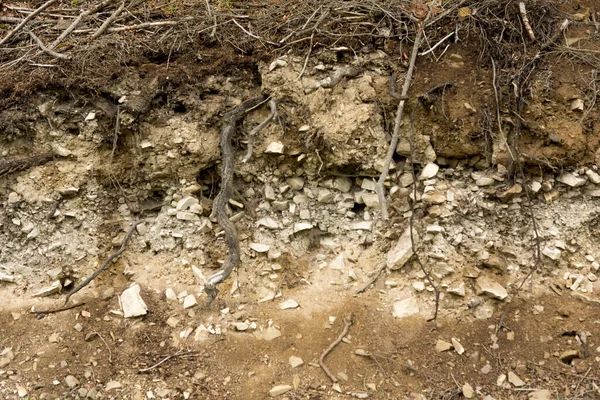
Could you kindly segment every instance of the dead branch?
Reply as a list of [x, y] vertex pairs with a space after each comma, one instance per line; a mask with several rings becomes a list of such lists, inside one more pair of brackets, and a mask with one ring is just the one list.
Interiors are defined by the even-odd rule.
[[68, 310], [85, 305], [87, 303], [83, 302], [80, 302], [82, 303], [78, 303], [68, 306], [62, 307], [57, 309], [43, 310], [34, 310], [30, 311], [31, 314], [35, 314], [37, 319], [41, 319], [47, 315], [48, 314], [57, 313]]
[[326, 356], [341, 342], [348, 332], [350, 328], [354, 322], [354, 317], [355, 316], [351, 315], [349, 320], [343, 319], [344, 327], [342, 332], [339, 336], [322, 354], [319, 359], [319, 364], [325, 373], [331, 380], [334, 384], [338, 381], [336, 377], [331, 373], [327, 367], [324, 362]]
[[519, 2], [519, 11], [524, 25], [529, 36], [532, 41], [536, 40], [534, 32], [531, 26], [528, 18], [527, 13], [526, 7], [524, 2]]
[[17, 159], [12, 159], [0, 158], [0, 177], [10, 174], [14, 172], [21, 171], [28, 169], [32, 167], [44, 164], [49, 161], [55, 158], [53, 153], [45, 154]]
[[109, 363], [113, 364], [112, 363], [112, 352], [108, 344], [102, 336], [97, 331], [93, 331], [92, 333], [97, 335], [105, 345], [109, 353], [108, 358]]
[[48, 54], [53, 57], [63, 59], [70, 59], [70, 56], [60, 53], [54, 51], [46, 47], [39, 37], [36, 36], [32, 31], [28, 31], [29, 34], [31, 38], [35, 41], [42, 51]]
[[104, 0], [104, 1], [91, 8], [87, 10], [82, 11], [79, 15], [52, 43], [49, 47], [51, 49], [55, 48], [59, 44], [78, 26], [84, 17], [88, 16], [97, 12], [113, 1], [114, 0]]
[[127, 234], [123, 240], [120, 248], [116, 252], [112, 253], [102, 265], [89, 277], [79, 284], [79, 285], [66, 295], [64, 303], [65, 305], [69, 302], [70, 297], [85, 287], [94, 279], [103, 272], [106, 268], [111, 262], [119, 257], [125, 250], [126, 246], [130, 239], [137, 225], [144, 221], [138, 220], [132, 224]]
[[108, 32], [121, 32], [134, 30], [138, 30], [155, 27], [171, 26], [175, 26], [187, 22], [192, 21], [196, 19], [196, 17], [184, 17], [179, 20], [165, 21], [152, 22], [142, 23], [135, 25], [130, 25], [122, 27], [118, 27], [108, 28]]
[[57, 1], [55, 0], [50, 0], [43, 4], [25, 18], [22, 21], [19, 25], [18, 25], [3, 38], [0, 42], [0, 46], [4, 45], [12, 36], [18, 32], [32, 19], [40, 13], [45, 9]]
[[[385, 192], [384, 183], [388, 176], [390, 164], [399, 139], [400, 127], [402, 124], [402, 116], [404, 108], [407, 99], [401, 99], [398, 105], [393, 134], [383, 165], [383, 169], [377, 183], [377, 192], [381, 208], [382, 218], [384, 220], [389, 220], [389, 214], [387, 208], [387, 202], [385, 196]], [[408, 70], [405, 77], [404, 83], [402, 88], [401, 97], [406, 98], [412, 81], [412, 77], [418, 52], [422, 41], [424, 26], [420, 22], [413, 47]]]
[[149, 367], [141, 369], [138, 370], [139, 373], [144, 373], [149, 371], [159, 366], [172, 359], [180, 357], [188, 356], [192, 355], [193, 356], [197, 356], [197, 352], [195, 351], [189, 351], [183, 352], [185, 351], [181, 350], [176, 353], [168, 356], [167, 356], [155, 364]]
[[353, 67], [349, 68], [341, 68], [337, 69], [329, 76], [323, 79], [308, 85], [304, 87], [304, 94], [309, 94], [314, 92], [320, 88], [332, 88], [341, 82], [343, 78], [356, 78], [360, 73], [360, 69]]
[[114, 11], [109, 18], [107, 18], [96, 32], [92, 35], [91, 40], [95, 39], [103, 34], [109, 26], [121, 13], [124, 9], [125, 7], [125, 3], [123, 2], [119, 7], [119, 8]]
[[256, 127], [249, 133], [248, 138], [248, 144], [247, 153], [241, 162], [247, 163], [252, 156], [255, 136], [263, 129], [264, 129], [269, 122], [275, 117], [277, 116], [277, 105], [275, 101], [271, 99], [268, 103], [270, 110], [270, 114]]
[[414, 153], [414, 110], [411, 115], [410, 128], [410, 147], [411, 169], [413, 180], [413, 201], [409, 201], [411, 212], [409, 223], [411, 246], [416, 261], [431, 286], [433, 287], [435, 295], [435, 311], [432, 320], [436, 320], [437, 318], [439, 307], [439, 302], [440, 292], [438, 288], [435, 284], [429, 272], [425, 268], [421, 261], [415, 245], [414, 234], [414, 223], [415, 211], [414, 204], [417, 200], [417, 184], [418, 182], [415, 170]]

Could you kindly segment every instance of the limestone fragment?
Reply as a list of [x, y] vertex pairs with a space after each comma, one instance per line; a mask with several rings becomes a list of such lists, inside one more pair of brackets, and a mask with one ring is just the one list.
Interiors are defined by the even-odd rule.
[[41, 290], [36, 293], [31, 296], [33, 297], [45, 297], [60, 292], [62, 288], [62, 284], [59, 280], [55, 280], [50, 286], [42, 288]]
[[272, 397], [276, 397], [289, 391], [293, 389], [294, 388], [290, 385], [278, 385], [274, 387], [269, 391], [269, 396]]
[[305, 363], [304, 362], [301, 357], [291, 356], [289, 358], [289, 363], [292, 368], [296, 368], [301, 366]]
[[197, 302], [196, 297], [192, 294], [190, 294], [185, 297], [183, 305], [184, 309], [187, 309], [193, 307], [197, 305]]
[[413, 297], [412, 297], [393, 303], [393, 316], [396, 318], [402, 318], [417, 314], [420, 312], [417, 300]]
[[292, 299], [287, 299], [289, 300], [284, 301], [279, 305], [280, 309], [284, 310], [289, 309], [294, 309], [298, 307], [299, 307], [299, 305], [296, 301]]
[[521, 387], [525, 385], [525, 382], [518, 376], [512, 371], [509, 371], [508, 374], [508, 381], [513, 385], [516, 387]]
[[435, 177], [439, 170], [439, 166], [437, 164], [433, 163], [428, 163], [423, 169], [419, 177], [419, 180], [426, 180]]
[[134, 285], [122, 292], [120, 299], [123, 312], [125, 318], [135, 317], [145, 315], [147, 312], [147, 306], [144, 301], [140, 295], [140, 287], [138, 284], [134, 284]]
[[470, 399], [472, 399], [474, 396], [474, 391], [472, 387], [469, 383], [465, 383], [462, 388], [462, 392], [465, 398]]
[[483, 275], [477, 278], [475, 282], [475, 288], [477, 293], [480, 294], [482, 293], [494, 298], [501, 300], [505, 299], [508, 295], [506, 289], [501, 285], [487, 276]]
[[[398, 240], [393, 248], [388, 252], [387, 257], [387, 267], [391, 270], [397, 270], [403, 267], [410, 258], [412, 257], [413, 253], [412, 245], [410, 237], [410, 228], [409, 226]], [[415, 243], [415, 245], [418, 244], [419, 238], [418, 234], [416, 230], [413, 231], [413, 236]]]
[[561, 175], [556, 179], [556, 180], [571, 187], [578, 187], [583, 185], [587, 182], [585, 178], [581, 178], [576, 176], [571, 173], [565, 173]]
[[284, 152], [284, 145], [280, 142], [275, 141], [270, 143], [267, 147], [265, 152], [269, 154], [283, 154]]
[[453, 348], [452, 344], [446, 341], [439, 339], [438, 339], [436, 343], [436, 344], [435, 348], [437, 352], [443, 352], [451, 350]]
[[258, 243], [251, 243], [249, 246], [250, 248], [258, 253], [267, 253], [269, 250], [271, 246], [269, 245]]

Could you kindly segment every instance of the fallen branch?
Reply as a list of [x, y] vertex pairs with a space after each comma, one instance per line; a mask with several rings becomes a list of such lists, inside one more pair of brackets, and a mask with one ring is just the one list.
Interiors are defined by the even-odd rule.
[[239, 240], [234, 225], [229, 219], [226, 208], [233, 191], [234, 154], [231, 140], [237, 123], [250, 111], [264, 102], [264, 96], [261, 95], [245, 102], [231, 111], [225, 114], [223, 120], [224, 124], [220, 136], [220, 144], [223, 161], [222, 167], [221, 188], [213, 204], [213, 212], [216, 216], [218, 223], [224, 231], [228, 250], [228, 256], [220, 269], [206, 280], [205, 289], [208, 299], [209, 306], [219, 293], [217, 285], [225, 281], [231, 274], [233, 270], [239, 266], [240, 260], [240, 249]]
[[273, 118], [277, 116], [277, 105], [275, 101], [271, 99], [268, 103], [270, 110], [270, 114], [256, 127], [249, 133], [248, 138], [248, 144], [247, 153], [241, 162], [245, 163], [248, 162], [251, 157], [252, 157], [254, 144], [255, 135], [259, 133]]
[[197, 352], [193, 351], [191, 351], [183, 352], [181, 349], [180, 351], [174, 354], [167, 356], [155, 364], [149, 367], [141, 369], [137, 369], [139, 373], [144, 373], [149, 371], [159, 366], [172, 359], [179, 357], [187, 356], [192, 355], [197, 356]]
[[40, 13], [45, 9], [57, 1], [55, 0], [50, 0], [43, 4], [25, 18], [22, 21], [19, 25], [18, 25], [3, 38], [0, 42], [0, 46], [4, 45], [11, 37], [18, 32], [32, 19]]
[[135, 25], [130, 25], [122, 27], [118, 27], [108, 28], [108, 32], [119, 32], [144, 29], [155, 27], [170, 26], [174, 26], [197, 19], [194, 17], [186, 17], [179, 20], [169, 21], [162, 21], [142, 23]]
[[70, 59], [70, 56], [56, 52], [46, 47], [39, 37], [36, 36], [32, 31], [28, 31], [29, 34], [31, 38], [35, 41], [42, 51], [56, 58], [65, 59]]
[[409, 223], [411, 247], [416, 261], [431, 286], [433, 287], [435, 295], [435, 310], [433, 318], [430, 320], [436, 320], [438, 316], [440, 292], [438, 288], [435, 284], [429, 272], [425, 268], [419, 257], [416, 247], [414, 237], [414, 221], [415, 213], [414, 204], [417, 200], [417, 182], [418, 182], [415, 170], [414, 153], [414, 110], [410, 122], [410, 147], [411, 169], [413, 180], [413, 201], [409, 201], [411, 212]]
[[39, 155], [18, 159], [8, 159], [0, 158], [0, 177], [10, 174], [14, 172], [21, 171], [28, 169], [35, 166], [41, 165], [51, 160], [55, 157], [53, 153], [48, 153], [46, 154]]
[[535, 35], [528, 19], [526, 7], [524, 2], [519, 2], [519, 11], [524, 25], [531, 40], [535, 41], [536, 40]]
[[68, 310], [85, 305], [87, 303], [83, 302], [80, 302], [82, 303], [78, 303], [68, 306], [62, 307], [57, 309], [45, 310], [34, 310], [30, 311], [31, 314], [35, 314], [37, 319], [41, 319], [47, 315], [48, 314], [57, 313]]
[[123, 240], [120, 248], [115, 253], [111, 254], [103, 264], [89, 277], [79, 284], [79, 285], [66, 295], [64, 303], [65, 305], [69, 302], [70, 297], [85, 287], [94, 279], [103, 272], [106, 268], [111, 262], [119, 257], [124, 251], [137, 225], [141, 223], [143, 220], [138, 220], [131, 225], [130, 229], [127, 234]]
[[80, 24], [83, 18], [90, 15], [95, 13], [106, 6], [106, 5], [110, 4], [113, 0], [104, 0], [104, 1], [91, 8], [87, 10], [82, 11], [79, 15], [52, 43], [49, 47], [51, 49], [55, 48], [59, 44]]
[[401, 98], [398, 105], [393, 134], [383, 166], [383, 170], [376, 185], [376, 189], [381, 207], [382, 219], [389, 220], [389, 214], [387, 208], [387, 202], [385, 196], [385, 192], [384, 183], [388, 176], [390, 164], [392, 160], [399, 138], [400, 127], [402, 123], [402, 117], [407, 96], [412, 80], [416, 60], [422, 40], [424, 27], [420, 22], [413, 47], [408, 70], [406, 74], [401, 94]]
[[355, 316], [351, 315], [349, 320], [343, 319], [344, 325], [343, 331], [339, 336], [322, 354], [319, 359], [319, 364], [325, 373], [331, 380], [334, 383], [338, 382], [337, 378], [331, 373], [327, 367], [324, 362], [326, 356], [341, 342], [348, 332], [350, 328], [354, 322], [354, 317]]
[[125, 7], [125, 3], [123, 2], [119, 7], [119, 8], [115, 10], [111, 16], [105, 20], [98, 30], [92, 35], [91, 40], [95, 39], [103, 34], [109, 26], [121, 13], [124, 9]]

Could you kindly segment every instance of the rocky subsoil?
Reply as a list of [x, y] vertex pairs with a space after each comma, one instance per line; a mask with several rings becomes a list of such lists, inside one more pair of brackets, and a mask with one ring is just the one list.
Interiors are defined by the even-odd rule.
[[[418, 399], [591, 399], [600, 396], [599, 282], [600, 188], [597, 108], [584, 116], [590, 101], [585, 78], [591, 69], [559, 57], [545, 61], [525, 113], [522, 153], [526, 174], [510, 174], [508, 150], [498, 137], [488, 134], [490, 116], [496, 113], [491, 71], [472, 48], [454, 43], [439, 61], [420, 65], [403, 127], [415, 122], [415, 155], [412, 161], [408, 130], [402, 133], [385, 186], [391, 218], [383, 221], [375, 185], [381, 171], [397, 104], [387, 88], [395, 60], [381, 50], [327, 49], [312, 55], [305, 70], [305, 55], [288, 54], [260, 64], [254, 72], [209, 75], [186, 85], [174, 61], [173, 86], [154, 77], [150, 66], [123, 78], [96, 97], [70, 89], [41, 91], [30, 98], [28, 112], [10, 108], [1, 112], [0, 211], [0, 396], [4, 399], [190, 399], [329, 398]], [[241, 267], [222, 285], [216, 302], [206, 306], [204, 280], [218, 269], [228, 253], [223, 233], [210, 211], [221, 181], [219, 138], [222, 114], [260, 91], [277, 100], [278, 116], [257, 136], [253, 155], [245, 164], [246, 134], [270, 113], [266, 104], [249, 113], [236, 132], [235, 192], [227, 210], [242, 244]], [[70, 301], [76, 308], [54, 313], [38, 313], [62, 307], [64, 295], [96, 270], [122, 243], [132, 223], [140, 221], [122, 256]], [[350, 321], [349, 333], [325, 360], [336, 379], [333, 383], [318, 366], [319, 357]], [[354, 67], [361, 72], [330, 89], [316, 83], [338, 69]], [[8, 162], [51, 152], [55, 156], [14, 170], [2, 169]], [[536, 270], [528, 279], [497, 330], [503, 312], [532, 268]], [[568, 32], [566, 39], [592, 37], [583, 25]], [[446, 82], [454, 83], [432, 99], [428, 90]], [[436, 309], [435, 292], [427, 273], [440, 291], [438, 319], [431, 321]], [[416, 255], [411, 242], [411, 201], [414, 207], [413, 237]], [[512, 125], [510, 110], [499, 110]]]

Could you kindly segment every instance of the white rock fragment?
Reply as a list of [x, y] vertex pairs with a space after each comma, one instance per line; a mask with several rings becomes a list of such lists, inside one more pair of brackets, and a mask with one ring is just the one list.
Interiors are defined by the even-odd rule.
[[0, 271], [0, 282], [7, 282], [12, 283], [15, 281], [15, 277], [11, 275], [6, 274]]
[[148, 309], [144, 301], [140, 295], [140, 287], [137, 283], [128, 288], [121, 295], [120, 300], [124, 318], [129, 318], [133, 317], [142, 316], [146, 314]]
[[556, 180], [571, 187], [578, 187], [583, 185], [586, 183], [586, 179], [578, 177], [570, 173], [567, 173], [560, 175]]
[[267, 147], [265, 152], [269, 154], [283, 154], [284, 152], [284, 145], [280, 142], [275, 141], [270, 143]]
[[249, 246], [250, 248], [258, 253], [267, 253], [269, 250], [271, 246], [269, 245], [258, 243], [251, 243]]
[[90, 114], [89, 112], [85, 118], [85, 122], [90, 121], [95, 119], [96, 115], [94, 112], [90, 112]]
[[360, 230], [371, 231], [372, 229], [372, 221], [359, 221], [351, 224], [350, 229], [353, 230]]
[[484, 187], [493, 185], [495, 182], [495, 180], [493, 178], [485, 176], [479, 176], [481, 177], [477, 178], [475, 184], [480, 187]]
[[257, 226], [260, 227], [262, 226], [268, 229], [277, 229], [280, 227], [279, 226], [275, 220], [269, 217], [265, 217], [257, 221]]
[[116, 381], [109, 381], [106, 385], [105, 390], [108, 391], [120, 388], [122, 387], [122, 384], [120, 382]]
[[42, 288], [40, 291], [32, 295], [32, 297], [44, 297], [52, 295], [60, 292], [62, 288], [61, 282], [59, 280], [55, 280], [50, 286]]
[[291, 356], [289, 358], [289, 363], [292, 368], [296, 368], [301, 366], [305, 363], [304, 362], [301, 357]]
[[412, 287], [418, 292], [422, 292], [425, 288], [425, 286], [424, 282], [420, 281], [412, 283]]
[[51, 146], [54, 153], [55, 154], [62, 157], [67, 157], [72, 154], [72, 152], [64, 147], [58, 144], [52, 144]]
[[516, 387], [521, 387], [525, 385], [525, 382], [512, 371], [509, 371], [508, 376], [508, 380], [510, 383]]
[[547, 246], [542, 250], [542, 254], [551, 259], [556, 261], [560, 258], [562, 253], [560, 249], [555, 248], [551, 248]]
[[485, 294], [493, 298], [502, 300], [506, 298], [508, 294], [505, 288], [501, 285], [490, 278], [484, 275], [477, 277], [475, 283], [475, 287], [477, 294]]
[[279, 308], [283, 310], [299, 308], [299, 304], [296, 301], [292, 299], [288, 299], [280, 303]]
[[591, 182], [597, 185], [600, 184], [600, 175], [592, 170], [590, 169], [586, 170], [586, 172], [587, 176]]
[[305, 183], [303, 179], [299, 177], [292, 177], [287, 179], [287, 184], [294, 190], [300, 190], [304, 187], [304, 183]]
[[423, 169], [419, 177], [419, 180], [425, 180], [430, 179], [436, 176], [439, 170], [439, 166], [437, 164], [433, 163], [428, 163]]
[[281, 395], [293, 389], [294, 388], [290, 385], [278, 385], [274, 387], [268, 392], [268, 393], [270, 397], [276, 397]]
[[313, 227], [313, 226], [311, 223], [303, 222], [300, 223], [295, 223], [294, 225], [293, 232], [296, 233], [303, 231], [312, 229]]
[[393, 303], [393, 316], [396, 318], [402, 318], [417, 314], [420, 312], [417, 300], [413, 297], [412, 297]]
[[[403, 267], [410, 258], [412, 257], [413, 253], [412, 245], [410, 235], [410, 228], [407, 228], [400, 238], [398, 240], [394, 247], [388, 252], [386, 261], [387, 267], [391, 270], [397, 270]], [[413, 237], [416, 245], [418, 244], [419, 238], [418, 234], [415, 229], [413, 232]]]
[[188, 210], [191, 206], [199, 203], [199, 200], [194, 197], [190, 196], [186, 197], [185, 197], [178, 202], [176, 208], [179, 211], [184, 211]]
[[165, 297], [166, 295], [167, 300], [173, 301], [177, 300], [177, 296], [175, 292], [172, 288], [167, 288], [165, 292]]
[[446, 341], [439, 339], [438, 339], [435, 347], [436, 351], [440, 353], [443, 352], [451, 350], [453, 348], [452, 344]]
[[541, 190], [542, 186], [541, 182], [535, 181], [531, 183], [531, 189], [533, 193], [537, 193]]
[[17, 385], [17, 393], [19, 398], [23, 398], [23, 397], [27, 396], [28, 392], [26, 388], [25, 387], [21, 385]]
[[455, 338], [451, 338], [451, 342], [457, 354], [462, 355], [465, 351], [465, 350], [461, 343]]
[[363, 193], [361, 196], [363, 203], [369, 208], [378, 208], [380, 203], [379, 202], [379, 198], [377, 194], [373, 193]]
[[473, 388], [472, 387], [469, 383], [465, 383], [462, 388], [462, 392], [465, 398], [470, 399], [472, 399], [473, 398], [475, 393]]
[[196, 298], [193, 294], [188, 294], [184, 299], [183, 307], [186, 309], [196, 306], [198, 304]]

